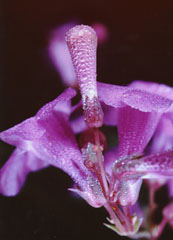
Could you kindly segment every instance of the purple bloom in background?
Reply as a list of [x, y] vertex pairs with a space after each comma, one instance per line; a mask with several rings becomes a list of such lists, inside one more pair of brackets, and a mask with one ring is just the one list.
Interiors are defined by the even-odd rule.
[[70, 86], [72, 87], [76, 86], [76, 78], [74, 70], [71, 59], [66, 42], [65, 41], [65, 35], [67, 31], [75, 25], [74, 23], [69, 23], [64, 25], [63, 25], [51, 32], [49, 48], [49, 54], [52, 61], [54, 65], [58, 71], [63, 81], [63, 82], [66, 86]]
[[[142, 218], [139, 210], [138, 197], [143, 179], [156, 179], [157, 184], [161, 180], [165, 181], [169, 179], [169, 185], [171, 185], [173, 176], [173, 150], [172, 146], [173, 134], [173, 89], [164, 85], [140, 81], [136, 81], [125, 87], [101, 83], [96, 81], [96, 59], [97, 37], [93, 29], [87, 26], [81, 25], [74, 27], [67, 32], [66, 39], [72, 60], [67, 57], [67, 48], [64, 44], [64, 40], [58, 37], [66, 30], [66, 26], [57, 31], [56, 40], [60, 39], [63, 44], [58, 46], [62, 53], [54, 51], [55, 38], [51, 43], [51, 53], [60, 70], [63, 79], [67, 78], [66, 85], [79, 85], [82, 101], [73, 107], [71, 101], [76, 94], [76, 90], [69, 88], [54, 100], [41, 108], [36, 115], [1, 133], [0, 138], [4, 141], [17, 147], [0, 171], [0, 192], [5, 195], [10, 196], [16, 195], [22, 186], [28, 173], [52, 165], [61, 169], [69, 175], [75, 182], [77, 188], [71, 189], [85, 199], [91, 206], [96, 207], [104, 206], [110, 215], [109, 224], [104, 224], [121, 235], [132, 237], [145, 236], [153, 236], [158, 237], [166, 222], [172, 223], [172, 214], [167, 216], [168, 208], [172, 210], [171, 204], [163, 211], [164, 222], [158, 230], [148, 229], [144, 232], [137, 233], [142, 223]], [[118, 145], [112, 149], [106, 148], [106, 137], [102, 132], [102, 125], [116, 126], [118, 130]], [[69, 75], [63, 75], [66, 62], [69, 69]], [[58, 65], [62, 56], [62, 66]], [[76, 75], [75, 82], [70, 81], [71, 76], [73, 80]], [[84, 114], [80, 114], [83, 107]], [[80, 135], [77, 141], [76, 134]], [[173, 191], [170, 186], [170, 192]]]

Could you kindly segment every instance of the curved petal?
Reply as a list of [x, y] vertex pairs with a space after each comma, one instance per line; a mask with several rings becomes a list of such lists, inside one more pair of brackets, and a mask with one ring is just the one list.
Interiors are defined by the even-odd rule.
[[118, 132], [119, 138], [118, 153], [119, 157], [126, 156], [136, 153], [137, 154], [141, 154], [153, 135], [154, 132], [157, 126], [160, 119], [161, 114], [154, 112], [144, 112], [140, 111], [137, 109], [126, 106], [126, 107], [118, 109]]
[[[139, 81], [137, 80], [128, 85], [131, 87], [144, 90], [147, 92], [156, 94], [171, 100], [173, 100], [173, 88], [164, 84], [160, 84], [152, 82]], [[167, 111], [169, 112], [166, 114], [168, 117], [168, 118], [172, 119], [172, 123], [173, 121], [173, 103]]]
[[[15, 151], [24, 151], [23, 161], [29, 159], [25, 156], [29, 154], [33, 154], [36, 159], [40, 159], [47, 164], [53, 165], [61, 169], [69, 175], [75, 182], [78, 186], [79, 190], [85, 195], [87, 194], [87, 199], [86, 200], [92, 204], [92, 206], [99, 207], [105, 202], [103, 195], [97, 195], [93, 186], [99, 185], [96, 182], [96, 177], [84, 166], [82, 156], [78, 146], [73, 132], [71, 128], [69, 120], [69, 116], [71, 112], [71, 99], [76, 93], [76, 91], [72, 89], [68, 89], [53, 101], [47, 104], [39, 110], [35, 117], [27, 120], [8, 130], [1, 133], [0, 135], [1, 139], [6, 141], [17, 146], [19, 148]], [[20, 157], [16, 157], [15, 160], [19, 159], [16, 165], [18, 169], [22, 168], [20, 164]], [[10, 165], [12, 160], [9, 159], [6, 166]], [[25, 173], [23, 178], [24, 180]]]
[[109, 84], [99, 83], [98, 81], [97, 85], [98, 89], [99, 100], [105, 103], [106, 105], [111, 106], [116, 108], [121, 107], [125, 107], [123, 106], [127, 105], [144, 112], [150, 112], [154, 111], [159, 112], [164, 112], [171, 106], [173, 102], [171, 99], [152, 93], [139, 89], [137, 89], [129, 87], [119, 86]]
[[153, 111], [162, 113], [167, 111], [173, 103], [173, 101], [169, 99], [153, 93], [150, 93], [146, 91], [138, 89], [130, 89], [130, 88], [125, 92], [123, 93], [121, 97], [121, 101], [127, 105], [144, 112], [153, 112]]
[[92, 206], [96, 208], [98, 208], [102, 206], [106, 203], [106, 199], [104, 198], [102, 190], [99, 182], [94, 176], [90, 175], [91, 176], [88, 176], [86, 180], [88, 184], [88, 188], [87, 191], [81, 190], [76, 188], [70, 189], [69, 190], [78, 194], [86, 201]]
[[27, 144], [25, 144], [29, 141], [33, 141], [40, 138], [43, 134], [45, 131], [44, 129], [40, 128], [35, 117], [32, 117], [11, 128], [0, 133], [0, 139], [9, 144], [25, 149], [27, 148]]
[[[52, 114], [46, 121], [40, 119], [39, 124], [46, 130], [42, 137], [34, 142], [33, 147], [36, 155], [42, 159], [49, 162], [49, 164], [53, 165], [61, 169], [69, 175], [70, 175], [75, 182], [78, 186], [80, 195], [93, 206], [98, 207], [102, 206], [105, 201], [103, 195], [96, 196], [96, 192], [93, 188], [96, 184], [96, 179], [88, 169], [84, 166], [82, 156], [71, 128], [67, 117], [63, 114], [57, 112], [56, 114]], [[94, 181], [90, 181], [91, 178]]]
[[0, 172], [0, 193], [7, 196], [13, 196], [17, 194], [20, 190], [24, 183], [29, 172], [36, 171], [46, 167], [49, 165], [48, 163], [43, 161], [39, 159], [31, 152], [22, 150], [18, 148], [13, 152], [13, 153], [8, 160], [1, 169]]
[[70, 89], [70, 88], [65, 91], [53, 101], [47, 104], [38, 111], [37, 115], [26, 120], [7, 130], [0, 133], [0, 139], [14, 146], [22, 148], [26, 150], [29, 145], [31, 145], [27, 143], [34, 141], [38, 139], [45, 133], [45, 129], [40, 126], [39, 121], [41, 119], [47, 121], [45, 120], [49, 118], [49, 115], [53, 114], [55, 112], [61, 112], [67, 115], [68, 116], [71, 112], [71, 98], [75, 96], [77, 92], [73, 89]]
[[88, 128], [85, 122], [83, 114], [82, 106], [82, 102], [80, 101], [77, 105], [73, 106], [72, 111], [73, 111], [70, 117], [70, 119], [71, 127], [74, 133], [77, 134], [84, 131]]
[[135, 88], [144, 90], [151, 93], [157, 94], [166, 98], [171, 99], [173, 100], [173, 88], [168, 86], [164, 84], [161, 84], [153, 82], [149, 82], [136, 80], [137, 81], [134, 81], [130, 84], [128, 86]]
[[141, 153], [144, 149], [150, 140], [157, 126], [162, 113], [167, 111], [173, 103], [170, 99], [138, 89], [127, 87], [122, 87], [108, 84], [98, 83], [98, 87], [99, 99], [106, 105], [115, 109], [112, 113], [112, 119], [110, 109], [108, 109], [105, 115], [106, 121], [112, 125], [113, 118], [116, 124], [117, 121], [119, 136], [119, 157], [130, 155], [133, 153]]
[[128, 90], [128, 87], [124, 87], [115, 85], [100, 83], [102, 82], [97, 82], [98, 94], [99, 100], [105, 104], [112, 107], [116, 108], [125, 106], [126, 105], [121, 102], [121, 97], [124, 92]]
[[152, 141], [152, 144], [150, 148], [151, 152], [151, 153], [155, 153], [167, 150], [173, 148], [173, 125], [171, 121], [170, 120], [164, 116], [163, 116], [160, 121], [158, 126], [156, 130], [156, 132]]
[[118, 196], [118, 200], [122, 206], [134, 205], [137, 202], [141, 186], [142, 182], [142, 179], [138, 179], [137, 181], [132, 180], [126, 181], [122, 181], [120, 184], [119, 192]]
[[114, 162], [115, 162], [118, 157], [118, 153], [117, 148], [112, 148], [114, 149], [110, 149], [110, 150], [105, 152], [104, 157], [104, 165], [106, 173], [108, 173], [111, 177], [112, 171], [112, 166]]
[[[112, 125], [116, 125], [118, 120], [118, 116], [120, 112], [124, 107], [128, 106], [135, 110], [136, 109], [142, 112], [148, 112], [163, 113], [169, 110], [173, 105], [173, 101], [168, 98], [163, 97], [143, 90], [129, 87], [119, 86], [101, 83], [97, 82], [99, 99], [102, 103], [102, 105], [104, 112], [104, 120], [105, 124]], [[158, 117], [156, 113], [156, 122], [158, 122]], [[151, 114], [154, 121], [153, 115], [155, 114]], [[134, 121], [136, 120], [135, 118]]]

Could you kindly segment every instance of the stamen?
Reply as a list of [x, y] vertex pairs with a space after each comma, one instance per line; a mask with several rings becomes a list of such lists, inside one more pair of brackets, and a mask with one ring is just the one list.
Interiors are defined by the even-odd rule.
[[88, 144], [86, 148], [83, 148], [81, 149], [84, 162], [84, 164], [90, 171], [95, 172], [99, 171], [98, 166], [98, 162], [96, 152], [94, 151], [94, 147], [95, 148], [93, 144], [89, 143]]
[[84, 114], [86, 123], [89, 127], [98, 127], [102, 126], [103, 122], [103, 112], [100, 103], [98, 99], [96, 81], [96, 59], [97, 37], [95, 31], [91, 27], [84, 25], [77, 25], [69, 30], [66, 34], [66, 38], [65, 39], [67, 43], [71, 56], [77, 79], [82, 97]]

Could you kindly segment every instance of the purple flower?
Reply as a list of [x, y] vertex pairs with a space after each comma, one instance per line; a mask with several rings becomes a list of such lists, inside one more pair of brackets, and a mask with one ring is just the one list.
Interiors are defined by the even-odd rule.
[[[75, 90], [68, 89], [54, 100], [43, 107], [38, 112], [34, 117], [28, 119], [12, 128], [1, 133], [0, 138], [4, 141], [17, 147], [11, 157], [1, 169], [0, 178], [0, 191], [5, 195], [11, 196], [17, 194], [21, 187], [29, 171], [35, 171], [47, 166], [52, 165], [61, 169], [71, 176], [79, 188], [73, 190], [78, 193], [90, 204], [95, 207], [106, 206], [106, 200], [96, 174], [86, 167], [85, 159], [82, 155], [75, 138], [75, 131], [79, 132], [82, 128], [86, 126], [83, 119], [80, 117], [70, 123], [69, 117], [76, 108], [71, 106], [71, 98], [75, 96]], [[106, 124], [109, 124], [110, 110], [112, 113], [112, 117], [115, 121], [114, 124], [118, 126], [119, 140], [118, 151], [112, 156], [105, 159], [105, 168], [109, 176], [107, 180], [112, 187], [109, 190], [109, 195], [113, 197], [109, 201], [113, 204], [118, 202], [121, 206], [127, 206], [135, 204], [137, 200], [141, 184], [141, 178], [164, 177], [169, 177], [173, 175], [173, 152], [172, 150], [158, 154], [150, 155], [146, 157], [140, 157], [157, 128], [158, 124], [169, 111], [172, 101], [168, 99], [155, 94], [147, 93], [146, 91], [137, 89], [130, 87], [122, 87], [100, 83], [98, 83], [98, 95], [104, 109]], [[95, 154], [91, 144], [87, 149], [88, 153]], [[81, 124], [81, 129], [77, 129], [79, 125], [75, 127], [74, 123], [78, 120]], [[112, 125], [112, 119], [110, 119], [110, 124]]]
[[[117, 125], [118, 129], [119, 141], [117, 157], [123, 160], [123, 156], [124, 157], [126, 164], [131, 161], [128, 157], [134, 154], [139, 157], [143, 152], [145, 148], [155, 133], [159, 123], [165, 119], [166, 114], [170, 113], [171, 109], [172, 101], [171, 99], [162, 97], [162, 96], [147, 92], [141, 89], [135, 89], [131, 86], [128, 88], [102, 84], [99, 84], [98, 87], [101, 102], [102, 101], [107, 105], [115, 109], [106, 110], [110, 112], [113, 110], [113, 113], [116, 114], [116, 118], [108, 113], [108, 118], [106, 119], [106, 123], [109, 124], [109, 117], [111, 126], [113, 123], [112, 118]], [[169, 138], [168, 133], [164, 138]], [[125, 198], [127, 202], [128, 198]], [[139, 161], [142, 162], [142, 159]]]
[[[65, 91], [57, 98], [40, 109], [34, 117], [30, 118], [10, 129], [0, 133], [0, 138], [4, 141], [17, 147], [15, 151], [0, 171], [0, 193], [10, 196], [17, 194], [23, 184], [28, 173], [52, 165], [61, 169], [73, 179], [77, 187], [71, 190], [82, 196], [88, 203], [94, 207], [104, 206], [110, 215], [109, 221], [112, 225], [105, 225], [122, 235], [129, 236], [136, 234], [142, 222], [142, 218], [133, 212], [131, 206], [137, 203], [139, 192], [143, 179], [161, 178], [166, 179], [173, 177], [173, 149], [166, 149], [168, 144], [171, 148], [172, 135], [169, 130], [172, 129], [173, 105], [172, 88], [157, 84], [137, 81], [126, 87], [107, 84], [96, 82], [96, 54], [97, 38], [94, 30], [87, 26], [81, 25], [68, 30], [66, 37], [82, 98], [76, 106], [72, 106], [71, 99], [76, 95], [76, 91], [70, 88]], [[112, 150], [106, 149], [105, 138], [101, 128], [103, 124], [118, 127], [118, 146]], [[75, 136], [76, 132], [80, 134], [78, 142]], [[80, 112], [82, 106], [85, 116]], [[148, 146], [152, 138], [152, 146]], [[169, 120], [170, 127], [166, 124]], [[144, 154], [148, 151], [150, 155]]]
[[[172, 110], [170, 109], [167, 113], [163, 114], [161, 120], [160, 120], [153, 138], [152, 143], [149, 150], [150, 153], [157, 153], [163, 151], [168, 150], [173, 148], [173, 123], [172, 125], [173, 117]], [[173, 100], [173, 88], [165, 85], [164, 84], [160, 84], [149, 82], [138, 81], [134, 81], [131, 85], [132, 87], [136, 87], [142, 89], [143, 89], [149, 92], [158, 94], [171, 100]], [[153, 182], [153, 181], [147, 182], [150, 184], [154, 185], [153, 187], [157, 189], [162, 185], [163, 185], [167, 180], [170, 199], [173, 195], [173, 178], [169, 179], [168, 182], [167, 179], [161, 178], [162, 179], [158, 179]]]
[[[70, 125], [69, 119], [72, 109], [71, 102], [71, 98], [75, 96], [76, 91], [72, 89], [68, 89], [54, 100], [40, 109], [34, 117], [30, 118], [10, 129], [0, 133], [0, 138], [4, 141], [17, 147], [16, 149], [10, 158], [2, 168], [0, 174], [0, 192], [6, 195], [11, 196], [17, 194], [23, 184], [26, 176], [29, 171], [35, 171], [46, 166], [51, 165], [55, 166], [61, 169], [71, 176], [80, 189], [79, 193], [94, 207], [98, 207], [104, 203], [104, 201], [101, 191], [99, 195], [99, 184], [97, 181], [84, 165], [81, 153], [78, 147], [74, 134]], [[98, 195], [92, 193], [94, 190], [98, 192]]]

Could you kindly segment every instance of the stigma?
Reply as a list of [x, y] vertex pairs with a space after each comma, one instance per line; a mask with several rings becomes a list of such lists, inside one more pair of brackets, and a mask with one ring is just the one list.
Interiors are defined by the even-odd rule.
[[75, 70], [77, 80], [79, 87], [81, 93], [84, 113], [85, 121], [89, 128], [96, 127], [101, 127], [103, 123], [103, 112], [100, 103], [98, 99], [96, 79], [96, 59], [97, 41], [97, 37], [96, 33], [93, 28], [85, 25], [77, 25], [69, 30], [66, 34], [65, 40], [66, 40], [72, 60], [73, 65]]

